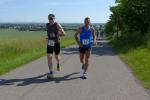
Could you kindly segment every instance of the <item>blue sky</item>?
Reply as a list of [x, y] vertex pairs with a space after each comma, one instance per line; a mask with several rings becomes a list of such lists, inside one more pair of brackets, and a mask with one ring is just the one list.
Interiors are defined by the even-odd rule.
[[58, 22], [65, 23], [69, 22], [72, 23], [76, 22], [77, 23], [82, 23], [84, 18], [87, 16], [89, 16], [90, 17], [92, 22], [95, 23], [104, 23], [108, 20], [111, 13], [109, 10], [109, 7], [114, 5], [114, 1], [116, 0], [0, 0], [0, 22], [47, 22], [47, 15], [50, 13], [54, 13]]

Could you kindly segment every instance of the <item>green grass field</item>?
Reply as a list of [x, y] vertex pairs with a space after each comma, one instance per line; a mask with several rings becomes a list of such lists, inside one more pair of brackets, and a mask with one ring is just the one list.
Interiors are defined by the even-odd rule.
[[[46, 44], [47, 42], [45, 38], [46, 38], [46, 32], [42, 31], [35, 31], [37, 32], [29, 31], [20, 31], [8, 29], [8, 30], [1, 29], [0, 32], [0, 75], [1, 75], [14, 69], [22, 65], [23, 64], [30, 62], [45, 55], [46, 55]], [[75, 43], [74, 36], [73, 38], [74, 31], [66, 31], [67, 36], [62, 38], [61, 41], [61, 47], [64, 48], [70, 45]]]
[[111, 37], [110, 39], [109, 37], [110, 43], [113, 47], [123, 60], [124, 62], [128, 64], [131, 69], [133, 73], [137, 78], [141, 80], [141, 81], [144, 85], [146, 88], [150, 89], [150, 40], [145, 46], [144, 44], [140, 46], [136, 47], [134, 47], [129, 44], [123, 44], [123, 42], [115, 40], [114, 41]]

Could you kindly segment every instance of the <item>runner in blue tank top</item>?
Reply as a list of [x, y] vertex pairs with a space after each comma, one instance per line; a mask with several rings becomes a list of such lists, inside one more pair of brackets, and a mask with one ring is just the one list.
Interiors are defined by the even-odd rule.
[[81, 29], [80, 40], [80, 44], [81, 42], [83, 46], [81, 47], [87, 48], [91, 48], [92, 44], [92, 29], [89, 25], [88, 30], [85, 29], [85, 27], [84, 25]]
[[95, 30], [94, 28], [90, 26], [90, 18], [88, 17], [86, 17], [84, 21], [84, 25], [83, 27], [79, 27], [79, 28], [76, 33], [75, 36], [75, 38], [79, 46], [80, 57], [80, 61], [82, 64], [82, 71], [83, 69], [82, 73], [83, 71], [82, 76], [83, 80], [84, 79], [88, 78], [86, 77], [87, 75], [87, 70], [89, 66], [89, 59], [91, 54], [91, 50], [92, 44], [96, 45], [96, 37]]

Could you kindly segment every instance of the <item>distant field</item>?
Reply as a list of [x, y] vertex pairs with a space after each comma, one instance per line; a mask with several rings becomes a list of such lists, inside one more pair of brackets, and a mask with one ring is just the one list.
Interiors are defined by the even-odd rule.
[[[1, 29], [0, 32], [0, 75], [1, 75], [21, 65], [36, 59], [40, 57], [45, 55], [46, 53], [46, 41], [45, 36], [46, 38], [46, 32], [44, 31], [35, 31], [37, 32], [31, 31], [20, 31], [8, 29]], [[62, 43], [61, 47], [63, 47], [63, 48], [72, 44], [75, 43], [73, 35], [74, 33], [74, 31], [67, 31], [66, 30], [67, 36], [61, 39]]]

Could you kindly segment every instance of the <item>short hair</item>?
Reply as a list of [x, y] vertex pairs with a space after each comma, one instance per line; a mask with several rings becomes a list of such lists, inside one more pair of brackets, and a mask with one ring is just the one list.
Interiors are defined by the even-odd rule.
[[54, 17], [55, 19], [55, 15], [53, 14], [49, 14], [48, 17]]
[[90, 17], [86, 17], [84, 20], [84, 21], [89, 20], [90, 20]]

